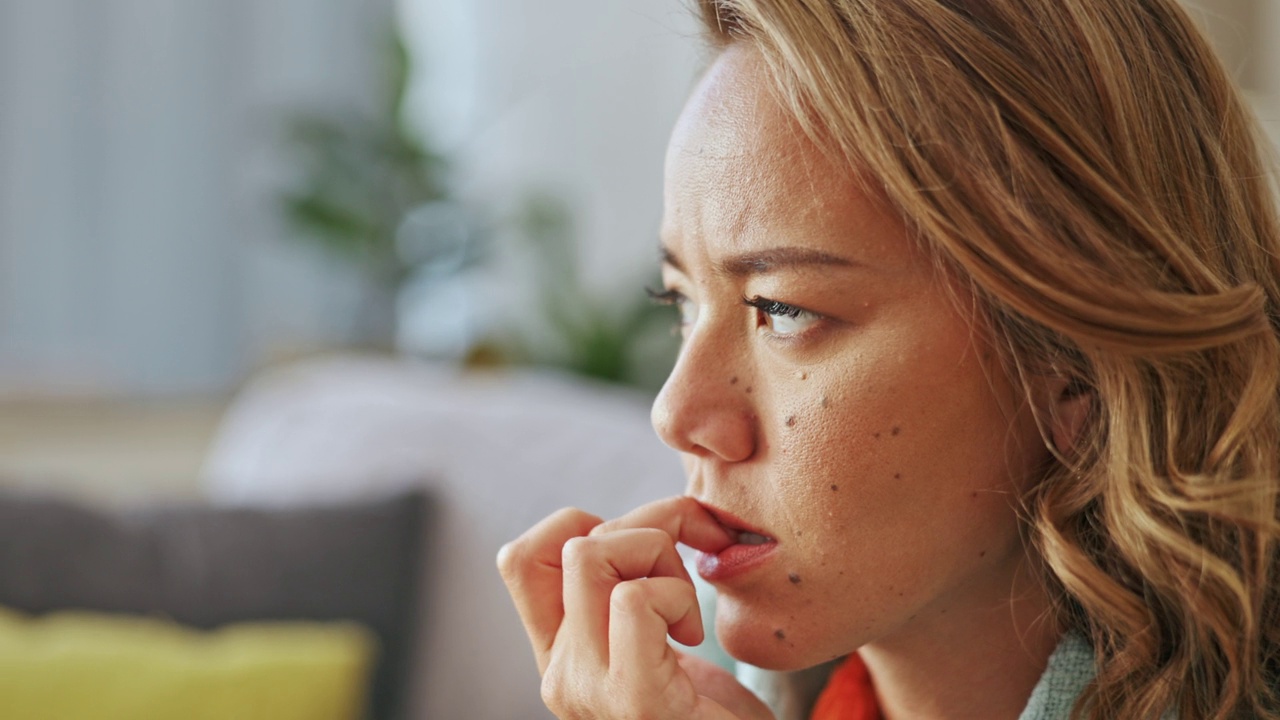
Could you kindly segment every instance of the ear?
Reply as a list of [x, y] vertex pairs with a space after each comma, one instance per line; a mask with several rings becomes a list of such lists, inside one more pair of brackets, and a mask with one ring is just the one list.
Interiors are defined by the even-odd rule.
[[1072, 378], [1055, 375], [1047, 379], [1045, 413], [1041, 416], [1047, 418], [1049, 425], [1048, 430], [1055, 449], [1061, 456], [1070, 456], [1078, 441], [1093, 404], [1094, 394], [1092, 389], [1080, 381]]

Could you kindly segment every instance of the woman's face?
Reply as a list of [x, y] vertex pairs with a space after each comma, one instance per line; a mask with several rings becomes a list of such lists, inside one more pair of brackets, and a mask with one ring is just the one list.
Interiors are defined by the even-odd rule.
[[675, 128], [666, 159], [663, 276], [670, 297], [681, 306], [684, 342], [678, 363], [653, 409], [653, 421], [664, 441], [684, 454], [689, 492], [732, 528], [761, 534], [699, 564], [718, 589], [717, 628], [721, 643], [735, 657], [766, 668], [790, 669], [813, 665], [869, 643], [903, 636], [987, 610], [1004, 598], [1005, 616], [1016, 567], [1025, 560], [1013, 507], [1018, 491], [1048, 457], [1030, 411], [990, 353], [981, 331], [938, 279], [931, 262], [912, 245], [902, 224], [861, 191], [848, 171], [829, 161], [770, 95], [761, 56], [748, 47], [731, 47], [717, 60], [694, 93]]

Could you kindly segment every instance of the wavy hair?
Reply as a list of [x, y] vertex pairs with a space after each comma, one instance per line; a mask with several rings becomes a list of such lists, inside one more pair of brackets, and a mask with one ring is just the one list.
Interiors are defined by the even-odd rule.
[[1280, 595], [1277, 545], [1280, 538], [1280, 242], [1270, 148], [1226, 73], [1182, 8], [1166, 0], [697, 0], [706, 32], [714, 46], [748, 42], [763, 52], [778, 92], [812, 136], [860, 170], [871, 190], [887, 199], [942, 268], [970, 288], [1008, 369], [1031, 392], [1032, 375], [1063, 372], [1092, 403], [1084, 429], [1024, 500], [1028, 537], [1062, 624], [1092, 641], [1099, 673], [1073, 714], [1091, 720], [1154, 718], [1171, 711], [1185, 718], [1280, 718]]

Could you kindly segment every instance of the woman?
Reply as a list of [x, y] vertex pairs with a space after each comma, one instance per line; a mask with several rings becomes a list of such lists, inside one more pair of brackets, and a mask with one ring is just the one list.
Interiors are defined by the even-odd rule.
[[686, 460], [688, 493], [608, 522], [573, 509], [555, 514], [503, 549], [498, 562], [532, 640], [548, 705], [562, 718], [765, 718], [771, 712], [733, 679], [671, 649], [666, 639], [694, 645], [703, 638], [694, 590], [674, 548], [680, 542], [699, 550], [698, 572], [718, 588], [716, 633], [733, 657], [770, 670], [796, 671], [848, 656], [827, 682], [813, 716], [909, 718], [1280, 718], [1280, 592], [1277, 583], [1280, 410], [1280, 232], [1255, 126], [1204, 41], [1172, 0], [701, 0], [702, 18], [718, 54], [675, 127], [666, 161], [662, 299], [679, 306], [685, 344], [652, 414], [655, 428]]

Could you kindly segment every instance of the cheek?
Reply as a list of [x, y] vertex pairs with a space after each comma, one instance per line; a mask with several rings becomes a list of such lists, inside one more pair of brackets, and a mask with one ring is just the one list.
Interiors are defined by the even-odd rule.
[[811, 378], [789, 389], [776, 422], [775, 489], [788, 532], [809, 557], [822, 564], [829, 558], [858, 557], [875, 564], [881, 551], [903, 556], [877, 570], [887, 577], [962, 550], [975, 556], [1007, 545], [1016, 535], [1014, 480], [1029, 473], [1028, 448], [1034, 453], [1034, 439], [1018, 429], [1030, 419], [1015, 416], [1005, 409], [1000, 386], [978, 364], [954, 361], [967, 356], [958, 350], [935, 367], [912, 366], [898, 358], [864, 358], [852, 367], [880, 369], [836, 379]]
[[914, 450], [908, 439], [909, 407], [904, 405], [902, 395], [892, 390], [894, 383], [883, 383], [868, 375], [853, 375], [835, 380], [811, 379], [790, 390], [779, 414], [775, 434], [776, 483], [796, 521], [815, 522], [819, 525], [841, 524], [842, 507], [867, 504], [868, 500], [890, 501], [896, 481], [904, 476]]

